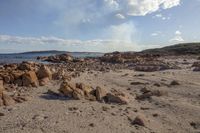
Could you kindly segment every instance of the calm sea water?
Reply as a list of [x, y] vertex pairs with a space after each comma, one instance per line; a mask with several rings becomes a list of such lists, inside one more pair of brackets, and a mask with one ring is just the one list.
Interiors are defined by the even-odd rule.
[[[30, 61], [41, 62], [37, 60], [37, 57], [40, 56], [47, 56], [54, 55], [56, 54], [48, 53], [24, 53], [20, 54], [0, 54], [0, 64], [15, 63], [19, 63], [23, 61]], [[83, 57], [81, 58], [90, 57], [98, 57], [104, 55], [101, 53], [70, 53], [70, 55], [72, 55], [74, 57]]]

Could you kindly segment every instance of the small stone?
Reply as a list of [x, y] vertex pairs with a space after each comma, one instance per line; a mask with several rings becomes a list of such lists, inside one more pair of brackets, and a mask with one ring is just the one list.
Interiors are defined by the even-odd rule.
[[5, 114], [4, 113], [0, 113], [0, 116], [5, 116]]
[[90, 123], [89, 125], [90, 127], [94, 127], [96, 125], [94, 123]]
[[158, 115], [159, 114], [155, 113], [151, 115], [154, 117], [157, 117]]
[[78, 107], [69, 107], [68, 109], [71, 111], [75, 111], [78, 110]]
[[145, 118], [143, 117], [145, 116], [138, 115], [132, 122], [133, 125], [145, 126], [146, 122]]
[[106, 106], [102, 106], [102, 110], [104, 111], [108, 111], [110, 108]]
[[174, 80], [170, 83], [170, 85], [175, 86], [176, 85], [180, 85], [180, 83], [178, 81]]

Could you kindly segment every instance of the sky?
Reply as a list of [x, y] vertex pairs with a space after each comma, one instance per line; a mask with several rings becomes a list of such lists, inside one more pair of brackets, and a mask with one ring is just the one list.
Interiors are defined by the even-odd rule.
[[200, 42], [200, 32], [199, 28], [200, 22], [200, 0], [0, 0], [0, 53], [6, 53], [32, 51], [53, 50], [75, 51], [100, 52], [123, 51], [138, 51], [150, 48], [161, 47], [178, 43], [195, 42]]

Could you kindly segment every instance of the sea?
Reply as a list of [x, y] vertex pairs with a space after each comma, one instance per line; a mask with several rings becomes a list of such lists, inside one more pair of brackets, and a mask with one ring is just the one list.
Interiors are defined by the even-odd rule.
[[[32, 61], [37, 62], [41, 62], [43, 61], [37, 60], [38, 55], [39, 56], [47, 56], [56, 55], [55, 53], [45, 52], [32, 52], [34, 53], [28, 52], [30, 53], [24, 53], [8, 54], [0, 54], [0, 65], [14, 63], [20, 63], [24, 61]], [[74, 57], [84, 58], [89, 57], [98, 57], [103, 56], [103, 53], [95, 53], [91, 52], [93, 53], [87, 52], [72, 52], [68, 54], [72, 55]], [[44, 61], [43, 63], [45, 63]]]

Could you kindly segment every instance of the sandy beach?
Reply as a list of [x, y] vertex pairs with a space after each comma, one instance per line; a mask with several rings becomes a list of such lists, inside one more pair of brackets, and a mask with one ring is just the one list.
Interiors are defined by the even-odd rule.
[[[88, 133], [144, 133], [148, 132], [163, 133], [196, 133], [200, 132], [200, 85], [200, 77], [199, 72], [193, 71], [191, 66], [197, 59], [186, 59], [170, 57], [166, 57], [162, 59], [181, 67], [178, 69], [171, 69], [162, 71], [148, 72], [143, 72], [127, 69], [121, 69], [111, 70], [108, 72], [91, 70], [82, 72], [79, 77], [72, 78], [71, 83], [82, 83], [94, 87], [99, 86], [108, 91], [114, 89], [122, 92], [127, 96], [128, 103], [123, 105], [119, 104], [85, 100], [86, 99], [77, 100], [71, 99], [59, 94], [59, 89], [62, 82], [61, 80], [56, 80], [48, 82], [45, 86], [27, 88], [22, 91], [24, 95], [28, 96], [28, 101], [9, 106], [0, 107], [0, 132], [5, 133], [45, 133], [49, 132], [54, 133], [79, 133], [77, 132]], [[160, 95], [155, 95], [139, 98], [145, 91], [160, 91]], [[134, 123], [134, 121], [138, 116], [142, 122]]]

